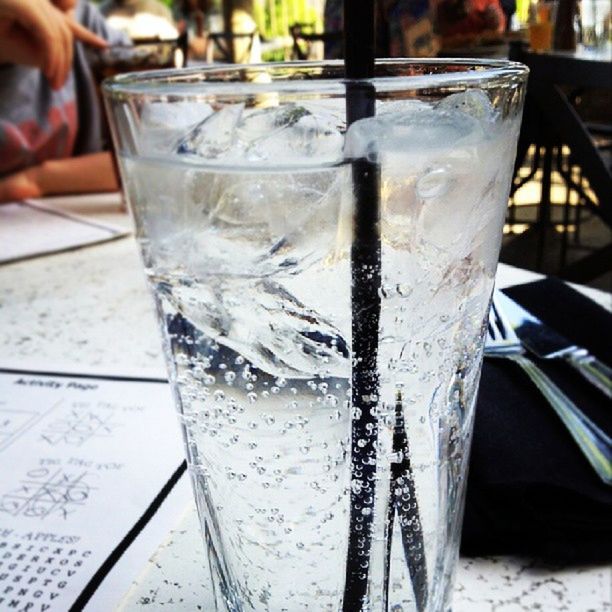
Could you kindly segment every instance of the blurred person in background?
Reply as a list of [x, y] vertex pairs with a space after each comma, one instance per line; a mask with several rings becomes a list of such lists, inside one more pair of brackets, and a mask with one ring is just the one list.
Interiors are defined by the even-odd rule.
[[125, 36], [108, 28], [102, 16], [94, 6], [82, 0], [0, 0], [0, 203], [55, 194], [112, 191], [119, 188], [110, 152], [103, 152], [103, 117], [92, 76], [86, 59], [84, 45], [101, 48], [111, 44], [129, 44]]
[[499, 0], [438, 0], [436, 8], [436, 18], [437, 32], [441, 35], [443, 47], [450, 48], [473, 44], [477, 44], [491, 40], [499, 40], [506, 28], [506, 18]]
[[100, 12], [104, 15], [109, 26], [124, 33], [135, 41], [139, 39], [154, 39], [169, 40], [177, 38], [179, 33], [170, 9], [158, 0], [104, 0], [99, 6]]
[[[434, 33], [434, 24], [431, 0], [379, 0], [376, 4], [376, 57], [431, 57], [435, 56], [439, 48], [437, 39]], [[326, 0], [324, 16], [325, 32], [343, 32], [343, 25], [342, 0]], [[342, 58], [342, 41], [333, 41], [325, 44], [325, 58], [330, 59]]]

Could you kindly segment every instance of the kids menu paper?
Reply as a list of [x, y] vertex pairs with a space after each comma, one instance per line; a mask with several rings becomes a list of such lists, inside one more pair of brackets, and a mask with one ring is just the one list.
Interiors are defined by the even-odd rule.
[[[182, 474], [183, 451], [169, 386], [163, 381], [32, 373], [0, 369], [0, 610], [59, 611], [82, 609], [129, 545], [153, 516]], [[126, 589], [147, 561], [144, 557], [127, 577]]]

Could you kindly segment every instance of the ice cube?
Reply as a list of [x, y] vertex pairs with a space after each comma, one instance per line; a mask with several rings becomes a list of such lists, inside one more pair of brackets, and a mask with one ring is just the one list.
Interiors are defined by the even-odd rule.
[[336, 116], [327, 112], [313, 113], [305, 107], [291, 103], [260, 109], [245, 111], [244, 105], [227, 105], [201, 122], [179, 141], [176, 152], [210, 160], [240, 162], [251, 164], [263, 161], [268, 168], [271, 163], [278, 166], [295, 165], [318, 165], [340, 161], [342, 157], [343, 135]]
[[258, 109], [250, 113], [245, 113], [242, 118], [237, 128], [237, 131], [240, 141], [247, 145], [260, 138], [265, 137], [276, 130], [292, 127], [302, 118], [310, 113], [304, 108], [295, 104], [285, 104], [287, 105], [270, 107], [263, 109]]
[[228, 153], [235, 147], [236, 139], [236, 129], [244, 108], [244, 104], [228, 104], [207, 117], [196, 126], [178, 142], [176, 152], [181, 155], [188, 154], [202, 158], [212, 160], [228, 157]]
[[[509, 189], [515, 141], [509, 137], [507, 131], [494, 130], [489, 134], [483, 135], [463, 147], [458, 147], [441, 162], [446, 165], [450, 184], [448, 191], [432, 194], [424, 199], [419, 219], [420, 233], [426, 242], [445, 252], [449, 260], [469, 257], [482, 263], [488, 271], [494, 270]], [[419, 179], [427, 184], [428, 176]]]
[[140, 119], [139, 130], [139, 146], [144, 155], [153, 155], [157, 153], [173, 153], [177, 142], [185, 132], [208, 117], [213, 112], [211, 106], [205, 103], [179, 102], [152, 102], [144, 106]]
[[346, 130], [346, 101], [342, 98], [320, 98], [322, 99], [303, 101], [302, 106], [315, 116], [323, 118], [332, 125], [340, 132], [344, 134]]
[[143, 128], [153, 128], [184, 129], [197, 124], [201, 122], [212, 114], [213, 110], [209, 104], [202, 102], [195, 102], [152, 102], [145, 105], [141, 115], [141, 121]]
[[292, 164], [318, 165], [322, 163], [332, 163], [340, 160], [342, 156], [343, 136], [337, 125], [337, 117], [326, 113], [314, 114], [302, 105], [286, 104], [281, 106], [258, 110], [248, 115], [244, 115], [237, 128], [238, 146], [244, 150], [245, 157], [249, 162], [268, 161], [281, 165]]
[[[347, 378], [350, 374], [347, 343], [340, 330], [318, 312], [307, 306], [281, 285], [272, 280], [243, 278], [228, 279], [212, 277], [205, 283], [178, 283], [164, 297], [173, 303], [174, 309], [201, 333], [242, 356], [266, 376], [302, 379], [329, 375]], [[175, 319], [174, 326], [181, 323]]]
[[471, 89], [464, 92], [449, 95], [438, 103], [436, 108], [440, 110], [455, 110], [480, 120], [493, 120], [495, 116], [495, 110], [487, 93], [479, 89]]
[[478, 235], [481, 230], [498, 227], [505, 190], [498, 175], [499, 165], [506, 164], [503, 143], [504, 130], [490, 128], [489, 100], [484, 92], [476, 91], [472, 95], [464, 94], [453, 95], [435, 107], [409, 101], [389, 103], [397, 110], [382, 113], [374, 117], [358, 121], [348, 129], [345, 154], [350, 158], [365, 157], [380, 164], [381, 173], [381, 229], [384, 239], [397, 248], [426, 251], [444, 267], [473, 253], [478, 245]]
[[455, 110], [441, 112], [426, 106], [407, 104], [405, 111], [387, 112], [373, 117], [360, 120], [351, 125], [347, 132], [345, 146], [345, 156], [353, 159], [363, 157], [374, 161], [397, 152], [416, 154], [430, 149], [451, 148], [462, 140], [471, 137], [480, 125], [479, 121]]
[[349, 158], [364, 157], [378, 163], [381, 169], [381, 230], [384, 238], [399, 248], [415, 248], [416, 242], [430, 238], [424, 230], [427, 225], [435, 244], [444, 243], [446, 235], [438, 237], [430, 226], [438, 217], [448, 213], [455, 224], [461, 209], [452, 193], [457, 182], [464, 174], [474, 172], [474, 142], [482, 133], [480, 122], [455, 110], [442, 111], [416, 101], [390, 102], [396, 110], [355, 122], [348, 130], [344, 154]]
[[212, 200], [215, 204], [208, 214], [208, 221], [215, 230], [215, 239], [242, 245], [244, 252], [240, 258], [233, 257], [240, 269], [230, 272], [261, 275], [294, 273], [318, 258], [323, 258], [332, 247], [341, 200], [341, 185], [345, 173], [341, 169], [333, 168], [328, 170], [299, 173], [279, 172], [232, 174], [230, 180], [219, 181], [219, 189]]

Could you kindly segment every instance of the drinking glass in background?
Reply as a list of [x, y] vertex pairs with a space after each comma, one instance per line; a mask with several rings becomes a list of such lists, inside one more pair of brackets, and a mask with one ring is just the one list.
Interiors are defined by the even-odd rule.
[[582, 0], [580, 3], [580, 23], [581, 41], [584, 46], [589, 49], [601, 49], [610, 43], [611, 37], [612, 9], [609, 0]]
[[[362, 568], [356, 579], [367, 586], [362, 610], [448, 610], [457, 558], [475, 396], [480, 374], [485, 323], [494, 280], [520, 124], [527, 69], [505, 61], [441, 61], [379, 60], [374, 77], [362, 89], [375, 105], [375, 116], [346, 125], [347, 86], [341, 63], [254, 65], [123, 75], [104, 85], [126, 194], [135, 220], [146, 276], [155, 299], [213, 583], [217, 611], [347, 610], [347, 566]], [[365, 270], [365, 282], [373, 283], [380, 302], [375, 368], [365, 374], [377, 382], [364, 438], [351, 440], [351, 426], [365, 415], [352, 402], [351, 375], [359, 365], [352, 344], [356, 314], [351, 296], [353, 225], [356, 194], [365, 184], [377, 186], [370, 196], [380, 207], [380, 267]], [[372, 174], [364, 183], [355, 183], [355, 168], [365, 162]], [[351, 460], [355, 446], [373, 449], [363, 461]]]
[[535, 1], [530, 4], [528, 26], [529, 44], [532, 51], [542, 52], [551, 51], [553, 40], [553, 25], [555, 21], [556, 11], [556, 3], [551, 1]]
[[175, 39], [162, 40], [158, 39], [136, 39], [132, 45], [115, 45], [100, 49], [88, 49], [88, 58], [96, 83], [100, 84], [105, 79], [122, 73], [147, 70], [156, 70], [168, 68], [177, 68], [186, 66], [186, 39], [182, 36]]

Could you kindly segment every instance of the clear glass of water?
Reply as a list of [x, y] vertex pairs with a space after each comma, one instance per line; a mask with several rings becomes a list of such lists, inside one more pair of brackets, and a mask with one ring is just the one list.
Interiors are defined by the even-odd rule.
[[[494, 280], [522, 110], [527, 69], [504, 61], [431, 61], [381, 60], [366, 87], [374, 114], [347, 125], [347, 88], [341, 63], [236, 66], [123, 75], [104, 84], [126, 195], [133, 214], [144, 266], [156, 306], [219, 611], [369, 610], [449, 610], [457, 556], [475, 396], [480, 373], [485, 322]], [[369, 196], [380, 217], [371, 230], [379, 260], [360, 282], [373, 285], [378, 319], [372, 333], [374, 391], [364, 398], [355, 393], [365, 355], [357, 355], [354, 297], [354, 222], [359, 191], [354, 166], [360, 160], [370, 163]]]

